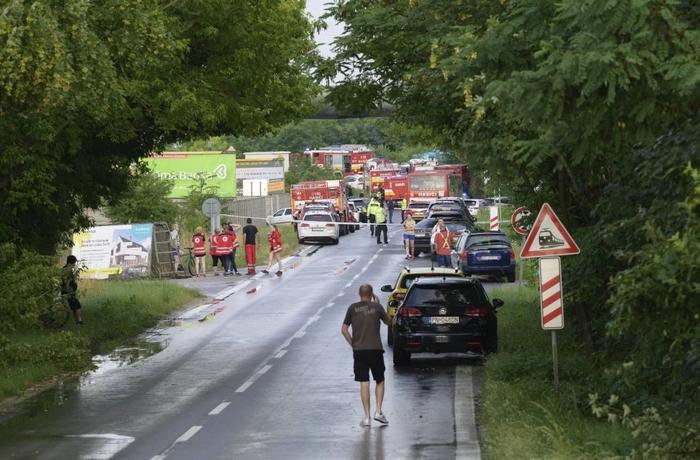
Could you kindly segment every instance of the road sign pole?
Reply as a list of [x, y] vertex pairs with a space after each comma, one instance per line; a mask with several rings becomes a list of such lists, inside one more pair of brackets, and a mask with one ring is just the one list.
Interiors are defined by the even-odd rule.
[[[520, 259], [519, 278], [522, 283], [524, 280], [524, 268], [526, 260], [527, 259]], [[526, 240], [526, 236], [523, 236], [522, 238], [521, 249], [524, 245]]]
[[552, 341], [552, 345], [553, 365], [554, 385], [557, 389], [559, 387], [559, 383], [558, 360], [558, 350], [557, 343], [556, 330], [551, 330]]

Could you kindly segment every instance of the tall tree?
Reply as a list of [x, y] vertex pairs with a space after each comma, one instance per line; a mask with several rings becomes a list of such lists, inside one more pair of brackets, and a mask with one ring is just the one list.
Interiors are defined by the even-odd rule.
[[40, 1], [6, 0], [0, 15], [0, 209], [0, 241], [9, 241], [44, 252], [53, 252], [56, 242], [76, 228], [86, 224], [81, 208], [98, 206], [103, 197], [109, 197], [125, 189], [130, 163], [179, 139], [226, 133], [257, 134], [296, 118], [309, 111], [315, 87], [307, 72], [315, 57], [312, 30], [301, 0], [145, 0], [46, 0]]

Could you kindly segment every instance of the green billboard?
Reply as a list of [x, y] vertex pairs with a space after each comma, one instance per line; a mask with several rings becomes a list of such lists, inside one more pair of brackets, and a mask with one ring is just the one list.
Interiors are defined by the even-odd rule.
[[169, 197], [176, 198], [182, 198], [189, 194], [192, 186], [198, 185], [201, 178], [205, 178], [207, 186], [213, 186], [218, 188], [218, 197], [236, 197], [236, 154], [231, 154], [204, 152], [165, 152], [145, 160], [153, 172], [153, 173], [164, 179], [172, 180], [175, 184]]

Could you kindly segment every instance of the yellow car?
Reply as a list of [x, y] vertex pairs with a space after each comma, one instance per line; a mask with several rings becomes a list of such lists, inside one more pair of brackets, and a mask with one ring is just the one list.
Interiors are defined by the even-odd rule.
[[[383, 292], [390, 292], [387, 302], [387, 313], [391, 322], [393, 323], [393, 319], [399, 306], [410, 286], [417, 278], [430, 277], [454, 277], [461, 278], [464, 276], [461, 271], [450, 268], [438, 267], [403, 267], [394, 285], [384, 285], [379, 289]], [[388, 345], [393, 345], [393, 336], [391, 330], [391, 326], [388, 326]]]

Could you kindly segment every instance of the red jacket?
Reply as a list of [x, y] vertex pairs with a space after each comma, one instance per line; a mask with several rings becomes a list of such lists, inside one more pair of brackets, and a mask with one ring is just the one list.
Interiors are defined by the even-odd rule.
[[281, 234], [278, 230], [273, 230], [268, 236], [268, 240], [270, 244], [270, 252], [280, 252], [282, 249], [282, 241]]
[[226, 233], [223, 233], [219, 235], [217, 242], [217, 255], [222, 256], [227, 255], [232, 253], [233, 249], [233, 240], [230, 234]]
[[436, 253], [439, 255], [451, 255], [451, 242], [452, 236], [448, 229], [446, 229], [443, 231], [438, 230], [435, 235], [435, 239]]
[[237, 239], [236, 233], [233, 231], [227, 231], [226, 234], [232, 238], [233, 243], [232, 247], [233, 249], [237, 249], [239, 247], [239, 243]]
[[205, 243], [206, 245], [206, 240], [204, 235], [200, 233], [197, 233], [192, 236], [193, 252], [195, 256], [202, 256], [206, 255], [206, 250]]
[[209, 239], [210, 244], [209, 251], [210, 255], [217, 256], [219, 255], [217, 245], [218, 247], [220, 234], [212, 234]]

